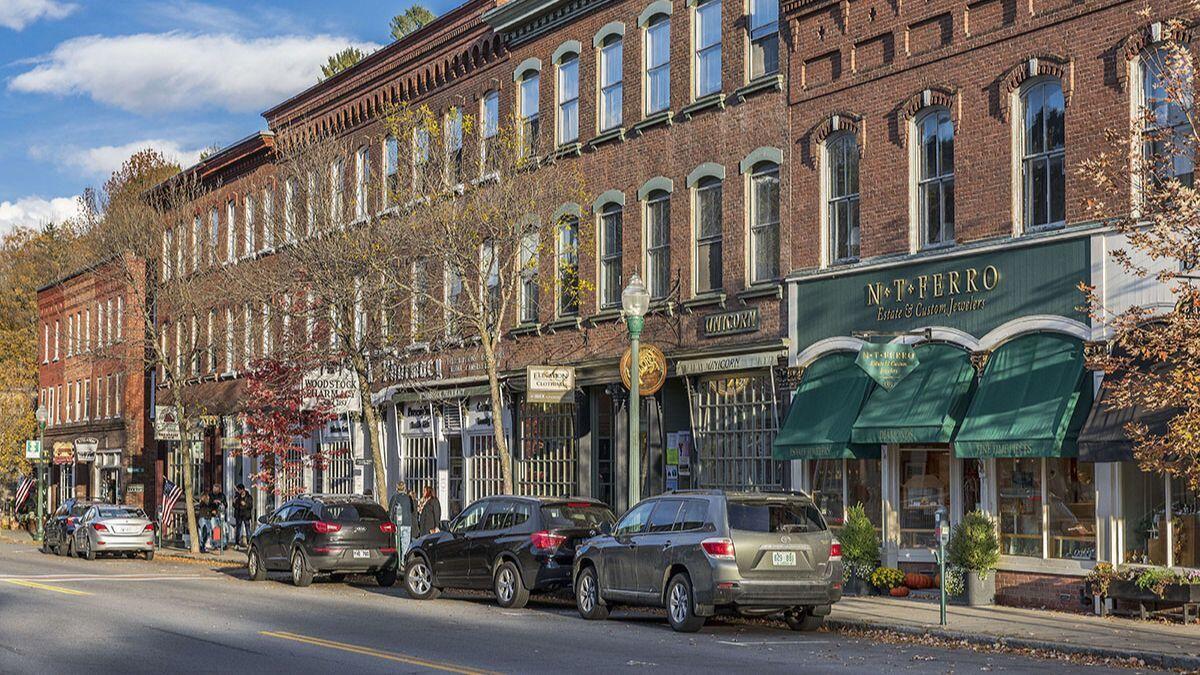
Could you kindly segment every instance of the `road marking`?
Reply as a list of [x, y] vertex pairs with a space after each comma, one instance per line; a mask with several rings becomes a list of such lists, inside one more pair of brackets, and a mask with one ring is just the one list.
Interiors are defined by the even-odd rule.
[[205, 575], [174, 575], [142, 573], [144, 574], [60, 574], [38, 575], [0, 575], [0, 580], [18, 580], [55, 582], [68, 581], [157, 581], [199, 579], [219, 579], [220, 577]]
[[790, 640], [768, 641], [759, 641], [747, 642], [737, 641], [717, 640], [719, 644], [743, 647], [753, 646], [776, 645], [794, 645], [803, 646], [815, 644], [823, 644], [831, 642], [826, 640]]
[[42, 590], [56, 592], [68, 595], [74, 595], [79, 596], [92, 594], [90, 593], [68, 588], [19, 579], [4, 579], [7, 583], [20, 586]]
[[486, 675], [491, 672], [478, 670], [443, 662], [430, 661], [397, 653], [386, 652], [367, 647], [306, 636], [280, 631], [261, 631], [260, 635], [353, 653], [370, 656], [386, 660], [408, 664], [445, 672], [457, 673], [461, 675]]

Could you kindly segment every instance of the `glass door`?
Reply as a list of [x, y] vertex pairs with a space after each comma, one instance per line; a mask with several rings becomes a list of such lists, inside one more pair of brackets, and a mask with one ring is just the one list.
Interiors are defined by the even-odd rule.
[[950, 480], [951, 458], [949, 449], [901, 449], [899, 457], [899, 529], [901, 549], [919, 549], [928, 550], [936, 547], [934, 532], [936, 513], [940, 507], [950, 514]]

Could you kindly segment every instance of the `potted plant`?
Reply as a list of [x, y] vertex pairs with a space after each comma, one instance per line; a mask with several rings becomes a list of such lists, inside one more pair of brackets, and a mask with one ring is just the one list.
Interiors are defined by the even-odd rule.
[[876, 588], [870, 584], [870, 577], [880, 559], [880, 544], [877, 532], [868, 517], [863, 506], [860, 503], [848, 509], [846, 522], [838, 538], [842, 548], [844, 584], [844, 592], [849, 595], [867, 595]]
[[994, 604], [995, 594], [995, 569], [999, 562], [1000, 548], [995, 524], [989, 516], [978, 510], [969, 513], [953, 528], [947, 550], [948, 563], [965, 570], [967, 605], [972, 606], [986, 606]]
[[1137, 604], [1141, 615], [1147, 615], [1146, 606], [1190, 604], [1200, 603], [1200, 570], [1178, 571], [1159, 566], [1114, 566], [1108, 563], [1098, 563], [1086, 579], [1090, 592], [1097, 600], [1097, 606], [1101, 614], [1106, 612], [1105, 599], [1109, 599]]
[[871, 574], [871, 583], [882, 591], [886, 591], [889, 594], [898, 597], [902, 597], [908, 595], [908, 591], [907, 587], [903, 586], [904, 578], [904, 574], [900, 569], [885, 567], [880, 567]]

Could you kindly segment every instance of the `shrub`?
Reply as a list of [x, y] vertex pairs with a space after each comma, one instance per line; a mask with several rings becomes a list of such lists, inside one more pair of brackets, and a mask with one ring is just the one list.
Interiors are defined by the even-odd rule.
[[950, 564], [974, 571], [982, 578], [989, 572], [995, 569], [999, 561], [1000, 547], [995, 525], [991, 518], [980, 511], [972, 511], [964, 516], [962, 520], [954, 527], [948, 544], [947, 557]]
[[889, 589], [899, 587], [903, 584], [904, 578], [904, 573], [900, 570], [895, 568], [881, 567], [872, 572], [870, 580], [872, 584], [881, 589]]
[[843, 559], [847, 564], [873, 566], [877, 564], [880, 559], [880, 543], [877, 532], [868, 517], [862, 504], [860, 503], [847, 509], [846, 522], [838, 538], [841, 543]]

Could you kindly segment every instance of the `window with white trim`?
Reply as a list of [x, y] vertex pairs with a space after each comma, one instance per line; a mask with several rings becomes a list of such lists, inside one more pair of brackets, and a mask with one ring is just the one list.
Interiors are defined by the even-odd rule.
[[723, 216], [722, 212], [723, 192], [723, 181], [715, 176], [705, 176], [697, 182], [694, 189], [694, 225], [696, 250], [695, 255], [695, 294], [701, 294], [719, 291], [723, 288]]
[[561, 145], [577, 141], [579, 136], [579, 59], [578, 54], [571, 53], [563, 56], [557, 65], [557, 143]]
[[617, 202], [608, 202], [600, 208], [599, 217], [600, 251], [600, 309], [612, 309], [621, 307], [623, 252], [623, 206]]
[[345, 214], [344, 190], [345, 184], [344, 161], [341, 157], [331, 162], [330, 171], [330, 217], [332, 226], [339, 226]]
[[289, 177], [285, 182], [284, 224], [285, 228], [284, 237], [285, 241], [292, 242], [296, 241], [297, 233], [298, 185], [295, 177]]
[[497, 170], [499, 150], [496, 146], [500, 120], [499, 113], [499, 95], [497, 91], [489, 91], [483, 98], [481, 105], [481, 114], [482, 122], [480, 131], [481, 135], [481, 173], [486, 174]]
[[539, 316], [538, 253], [539, 243], [539, 233], [533, 232], [524, 235], [521, 240], [520, 259], [520, 322], [525, 323], [537, 323]]
[[192, 264], [191, 271], [194, 273], [200, 269], [201, 258], [203, 246], [203, 225], [201, 216], [198, 213], [194, 218], [193, 223], [192, 242]]
[[538, 137], [540, 132], [540, 108], [539, 93], [540, 73], [535, 70], [528, 70], [522, 77], [519, 84], [518, 114], [520, 125], [522, 156], [527, 157], [533, 157], [538, 153], [539, 149]]
[[268, 250], [273, 249], [274, 245], [275, 229], [275, 223], [273, 217], [273, 211], [274, 193], [272, 188], [268, 187], [263, 189], [261, 196], [262, 216], [262, 237], [261, 242], [263, 250]]
[[244, 199], [243, 208], [243, 229], [242, 256], [250, 256], [255, 252], [256, 242], [256, 232], [255, 213], [256, 201], [254, 195], [248, 193]]
[[579, 219], [574, 216], [563, 216], [557, 226], [557, 312], [559, 316], [568, 316], [577, 315], [579, 311], [580, 280], [579, 275]]
[[657, 14], [646, 23], [644, 40], [645, 58], [644, 85], [645, 89], [644, 112], [649, 115], [666, 110], [670, 107], [670, 17], [665, 14]]
[[856, 137], [851, 133], [843, 131], [825, 142], [827, 200], [825, 208], [830, 245], [829, 259], [833, 262], [838, 262], [857, 259], [860, 253], [859, 202], [859, 150]]
[[721, 0], [700, 0], [693, 9], [694, 32], [693, 43], [694, 47], [693, 64], [693, 99], [698, 99], [721, 91]]
[[220, 228], [220, 210], [215, 206], [210, 209], [209, 220], [209, 234], [207, 242], [207, 250], [206, 261], [210, 266], [215, 264], [219, 258]]
[[368, 196], [370, 177], [370, 150], [368, 146], [363, 146], [356, 151], [355, 158], [355, 218], [359, 220], [365, 219], [369, 213], [369, 201]]
[[657, 300], [666, 298], [670, 291], [670, 193], [663, 190], [656, 190], [648, 194], [644, 207], [645, 219], [646, 263], [647, 285], [651, 298]]
[[749, 0], [748, 34], [749, 40], [749, 74], [751, 79], [777, 73], [779, 69], [779, 0]]
[[1141, 123], [1142, 145], [1146, 167], [1154, 179], [1164, 180], [1174, 178], [1189, 187], [1194, 183], [1194, 136], [1190, 122], [1194, 98], [1193, 89], [1194, 70], [1188, 50], [1172, 45], [1162, 45], [1144, 52], [1139, 58], [1140, 90], [1139, 110], [1142, 116]]
[[752, 168], [750, 179], [750, 245], [751, 283], [760, 283], [772, 281], [779, 277], [780, 240], [780, 179], [779, 166], [773, 162], [760, 162]]
[[385, 181], [383, 186], [385, 208], [395, 206], [400, 188], [400, 149], [399, 140], [392, 136], [385, 138], [384, 147], [384, 161]]
[[916, 172], [916, 208], [919, 243], [921, 248], [941, 246], [955, 242], [954, 163], [954, 126], [948, 110], [944, 108], [933, 108], [916, 119], [914, 129]]
[[234, 198], [230, 198], [227, 202], [226, 207], [226, 254], [225, 259], [227, 263], [231, 263], [235, 261], [237, 257], [237, 245], [238, 243], [236, 234], [236, 202]]
[[609, 35], [600, 47], [599, 60], [599, 111], [600, 131], [603, 132], [622, 126], [623, 86], [623, 38], [619, 35]]
[[450, 185], [460, 185], [463, 181], [463, 118], [462, 109], [453, 106], [446, 114], [445, 125], [448, 180]]
[[1062, 226], [1065, 222], [1065, 103], [1061, 83], [1054, 78], [1041, 78], [1025, 84], [1020, 94], [1021, 118], [1020, 135], [1021, 161], [1021, 217], [1026, 231]]
[[431, 141], [429, 131], [423, 128], [413, 129], [412, 147], [413, 157], [413, 188], [416, 195], [425, 195], [428, 189], [431, 153]]
[[224, 350], [224, 372], [232, 373], [235, 369], [235, 356], [234, 352], [235, 346], [234, 315], [231, 307], [226, 307], [224, 313], [224, 329], [225, 333]]

